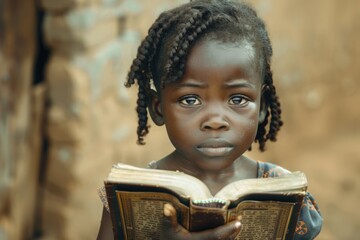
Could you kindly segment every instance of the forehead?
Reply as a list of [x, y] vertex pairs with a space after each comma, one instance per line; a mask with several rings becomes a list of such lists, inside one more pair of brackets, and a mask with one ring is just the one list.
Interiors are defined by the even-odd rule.
[[229, 76], [222, 76], [231, 78], [231, 74], [236, 74], [240, 71], [245, 76], [258, 76], [258, 61], [256, 61], [256, 53], [254, 48], [249, 42], [245, 40], [237, 42], [226, 42], [210, 39], [205, 39], [195, 44], [191, 50], [187, 59], [185, 73], [186, 75], [199, 73], [204, 74], [215, 74], [213, 73], [229, 74]]

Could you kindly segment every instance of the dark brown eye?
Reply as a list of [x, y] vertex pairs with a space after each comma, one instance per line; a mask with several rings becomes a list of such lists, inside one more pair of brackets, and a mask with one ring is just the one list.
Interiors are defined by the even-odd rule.
[[188, 97], [184, 97], [179, 100], [180, 104], [187, 106], [191, 106], [200, 105], [201, 103], [199, 99], [197, 98], [199, 97], [193, 96], [186, 96]]
[[248, 102], [249, 101], [245, 98], [241, 96], [232, 96], [229, 100], [229, 104], [232, 105], [242, 106], [247, 104]]

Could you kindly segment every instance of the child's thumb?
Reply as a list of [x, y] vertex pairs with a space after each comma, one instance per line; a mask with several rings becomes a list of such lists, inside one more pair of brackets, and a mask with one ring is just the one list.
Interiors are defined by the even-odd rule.
[[178, 224], [177, 219], [176, 209], [171, 205], [172, 204], [167, 203], [165, 205], [164, 203], [164, 208], [163, 210], [165, 218], [164, 216], [164, 218], [163, 227], [170, 228], [176, 228]]

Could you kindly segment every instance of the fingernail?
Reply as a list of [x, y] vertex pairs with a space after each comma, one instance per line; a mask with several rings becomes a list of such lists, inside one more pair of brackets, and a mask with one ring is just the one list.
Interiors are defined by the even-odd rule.
[[163, 211], [165, 216], [169, 216], [167, 217], [171, 216], [171, 212], [169, 208], [169, 204], [165, 204], [164, 207]]
[[238, 220], [236, 223], [235, 221], [235, 228], [238, 229], [240, 228], [241, 224]]

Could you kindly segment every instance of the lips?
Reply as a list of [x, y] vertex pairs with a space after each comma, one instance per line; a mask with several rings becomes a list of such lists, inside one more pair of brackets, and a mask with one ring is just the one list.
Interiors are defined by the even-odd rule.
[[234, 146], [228, 142], [224, 140], [216, 139], [211, 139], [213, 140], [208, 140], [204, 142], [197, 147], [197, 150], [204, 154], [205, 155], [211, 157], [219, 157], [228, 155], [232, 150], [233, 150]]

